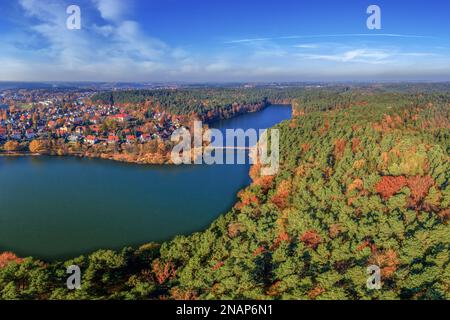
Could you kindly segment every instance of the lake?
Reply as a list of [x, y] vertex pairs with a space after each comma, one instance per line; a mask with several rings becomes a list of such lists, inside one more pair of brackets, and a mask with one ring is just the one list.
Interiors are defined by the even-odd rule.
[[[179, 234], [188, 234], [205, 229], [212, 221], [229, 210], [235, 202], [237, 192], [249, 184], [249, 165], [204, 165], [162, 166], [128, 164], [105, 160], [64, 157], [0, 157], [0, 251], [12, 251], [21, 256], [32, 256], [46, 260], [65, 259], [92, 252], [98, 249], [118, 249], [128, 246], [136, 246], [149, 242], [159, 242], [168, 240]], [[268, 128], [291, 117], [291, 106], [277, 106], [273, 105], [257, 113], [246, 114], [235, 118], [218, 122], [210, 126], [221, 130], [240, 128]]]

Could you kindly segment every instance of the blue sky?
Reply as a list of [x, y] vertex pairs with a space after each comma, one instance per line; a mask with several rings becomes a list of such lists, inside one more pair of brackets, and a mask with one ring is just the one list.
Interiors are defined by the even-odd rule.
[[[264, 81], [429, 80], [437, 81], [450, 80], [450, 4], [439, 0], [290, 0], [269, 1], [265, 0], [144, 0], [13, 0], [0, 2], [0, 80], [33, 81], [188, 81], [197, 82]], [[369, 30], [366, 25], [368, 5], [377, 4], [381, 9], [382, 30]], [[68, 30], [66, 8], [73, 3], [81, 8], [81, 30]]]

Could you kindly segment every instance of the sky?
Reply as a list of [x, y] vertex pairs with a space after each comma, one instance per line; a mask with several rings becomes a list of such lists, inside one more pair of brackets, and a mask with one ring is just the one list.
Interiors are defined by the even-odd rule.
[[[295, 81], [450, 81], [450, 2], [437, 0], [209, 0], [0, 0], [0, 81], [79, 81], [144, 82], [272, 82]], [[67, 29], [67, 8], [71, 5], [79, 6], [81, 13], [81, 30]], [[381, 11], [381, 30], [368, 29], [366, 22], [370, 15], [366, 9], [371, 5], [378, 5]]]

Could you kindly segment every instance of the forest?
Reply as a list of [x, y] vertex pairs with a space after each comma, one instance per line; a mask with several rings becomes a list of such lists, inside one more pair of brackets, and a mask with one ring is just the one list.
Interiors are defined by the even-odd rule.
[[[450, 216], [450, 92], [447, 87], [431, 90], [415, 87], [387, 89], [382, 86], [376, 88], [304, 89], [256, 89], [245, 92], [235, 89], [201, 89], [168, 94], [162, 90], [134, 93], [132, 99], [125, 93], [100, 93], [94, 100], [141, 103], [153, 99], [165, 106], [183, 106], [175, 109], [179, 113], [203, 112], [236, 100], [237, 94], [243, 103], [289, 99], [295, 109], [293, 118], [276, 126], [280, 131], [280, 170], [275, 176], [259, 176], [260, 165], [254, 165], [250, 172], [253, 183], [238, 193], [238, 201], [229, 212], [221, 216], [206, 230], [187, 236], [179, 236], [162, 244], [150, 243], [137, 248], [125, 248], [119, 251], [102, 250], [66, 261], [48, 262], [7, 252], [0, 254], [0, 299], [183, 299], [298, 299], [302, 300], [337, 299], [450, 299], [450, 227], [448, 223]], [[66, 287], [66, 266], [79, 265], [82, 271], [82, 289], [70, 291]], [[381, 268], [381, 290], [372, 290], [367, 287], [367, 268], [370, 264]]]
[[[268, 104], [289, 104], [292, 99], [308, 92], [307, 88], [302, 87], [284, 88], [259, 87], [255, 88], [195, 88], [171, 90], [167, 89], [151, 90], [131, 90], [109, 91], [101, 92], [95, 95], [91, 99], [91, 103], [106, 103], [118, 105], [122, 105], [145, 106], [153, 110], [156, 110], [174, 115], [194, 115], [204, 120], [209, 120], [226, 119], [241, 113], [251, 111], [258, 111], [258, 106], [265, 106]], [[246, 110], [245, 106], [251, 106], [250, 110]]]

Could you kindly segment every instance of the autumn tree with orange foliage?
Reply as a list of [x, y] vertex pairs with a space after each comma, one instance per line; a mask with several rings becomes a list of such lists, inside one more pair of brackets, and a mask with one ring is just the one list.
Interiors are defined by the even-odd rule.
[[345, 149], [346, 145], [346, 141], [343, 139], [338, 139], [335, 143], [334, 151], [334, 155], [336, 159], [341, 159], [343, 156]]
[[30, 143], [29, 148], [30, 152], [40, 154], [48, 152], [48, 142], [43, 140], [34, 140]]
[[263, 166], [259, 163], [254, 165], [253, 165], [250, 170], [250, 177], [252, 180], [254, 185], [257, 186], [261, 187], [262, 191], [265, 193], [270, 189], [272, 185], [274, 180], [274, 176], [270, 176], [268, 175], [262, 176], [261, 174], [261, 170]]
[[259, 205], [259, 200], [257, 196], [251, 191], [247, 189], [239, 192], [238, 196], [240, 199], [240, 201], [234, 206], [238, 209], [242, 209], [244, 207], [252, 205]]
[[399, 177], [391, 176], [384, 176], [381, 180], [375, 187], [376, 192], [380, 194], [384, 199], [387, 199], [391, 197], [395, 194], [399, 192], [401, 189], [407, 185], [407, 179], [403, 176], [397, 176]]
[[311, 248], [316, 249], [318, 245], [322, 242], [322, 239], [318, 233], [314, 230], [309, 230], [301, 235], [300, 240], [301, 242], [305, 243], [305, 245]]
[[410, 188], [411, 192], [411, 197], [412, 205], [417, 206], [419, 202], [423, 200], [427, 195], [430, 188], [432, 186], [435, 184], [434, 179], [429, 176], [419, 177], [421, 176], [414, 176], [416, 177], [412, 177], [408, 178], [407, 182], [407, 186]]
[[0, 268], [4, 268], [5, 267], [9, 264], [14, 262], [19, 264], [24, 261], [13, 253], [11, 252], [5, 252], [0, 254]]
[[397, 254], [393, 249], [389, 249], [384, 251], [376, 251], [372, 256], [370, 262], [371, 263], [380, 267], [381, 269], [383, 279], [384, 278], [388, 278], [392, 277], [395, 273], [400, 262]]
[[20, 146], [19, 142], [15, 141], [7, 141], [4, 146], [4, 150], [10, 152], [18, 151]]
[[169, 262], [163, 263], [158, 259], [153, 262], [152, 267], [153, 272], [155, 276], [156, 280], [160, 285], [164, 283], [171, 278], [172, 278], [176, 275], [176, 271], [174, 266], [173, 263]]
[[191, 301], [198, 300], [198, 296], [196, 292], [192, 290], [183, 290], [179, 288], [173, 288], [171, 291], [171, 296], [174, 300]]
[[292, 182], [289, 180], [283, 180], [279, 185], [276, 190], [275, 194], [272, 196], [271, 200], [278, 208], [283, 209], [287, 208], [289, 203], [289, 196], [291, 195], [292, 189]]
[[355, 153], [360, 149], [361, 142], [360, 138], [355, 138], [353, 139], [352, 140], [352, 152]]

